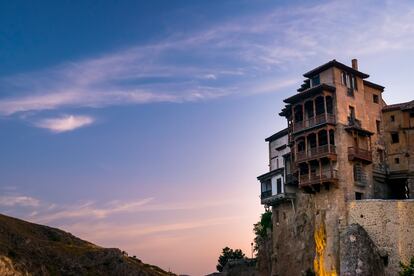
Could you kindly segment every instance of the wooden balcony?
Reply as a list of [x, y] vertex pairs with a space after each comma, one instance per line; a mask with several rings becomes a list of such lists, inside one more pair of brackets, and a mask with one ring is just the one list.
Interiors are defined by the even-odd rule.
[[308, 149], [307, 153], [306, 151], [297, 152], [295, 160], [295, 162], [302, 162], [320, 158], [325, 157], [336, 157], [336, 149], [335, 145], [322, 145], [324, 146], [320, 146]]
[[335, 119], [335, 115], [327, 113], [323, 113], [315, 116], [307, 120], [299, 121], [294, 123], [293, 126], [293, 133], [297, 132], [320, 125], [321, 125], [326, 123], [335, 124], [336, 120]]
[[348, 160], [350, 161], [359, 160], [366, 163], [372, 163], [372, 151], [355, 147], [349, 147], [348, 150]]
[[317, 173], [302, 175], [300, 176], [299, 183], [299, 187], [303, 188], [304, 187], [308, 187], [319, 184], [332, 183], [336, 183], [338, 179], [337, 176], [337, 171], [335, 170], [323, 170], [321, 174]]

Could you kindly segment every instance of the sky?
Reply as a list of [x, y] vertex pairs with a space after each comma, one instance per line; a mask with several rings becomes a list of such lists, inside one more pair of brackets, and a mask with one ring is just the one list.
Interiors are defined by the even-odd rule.
[[414, 4], [410, 1], [268, 1], [262, 0], [216, 1], [0, 1], [0, 212], [34, 222], [57, 227], [102, 246], [120, 248], [144, 261], [178, 273], [201, 275], [213, 272], [222, 247], [240, 248], [251, 256], [252, 228], [263, 210], [259, 199], [260, 187], [256, 177], [268, 170], [268, 156], [265, 138], [286, 126], [286, 120], [277, 115], [283, 107], [283, 99], [294, 94], [303, 80], [302, 74], [334, 58], [350, 66], [352, 58], [358, 58], [360, 71], [370, 74], [370, 80], [386, 87], [383, 97], [388, 104], [412, 100], [414, 94], [411, 87], [414, 58]]

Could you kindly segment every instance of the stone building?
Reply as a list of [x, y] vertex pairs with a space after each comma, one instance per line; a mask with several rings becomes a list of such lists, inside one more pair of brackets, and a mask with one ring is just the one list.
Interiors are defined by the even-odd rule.
[[[364, 227], [364, 222], [373, 220], [357, 220], [350, 216], [358, 205], [350, 204], [356, 201], [413, 198], [414, 146], [414, 138], [412, 130], [414, 125], [414, 102], [388, 106], [382, 101], [383, 86], [367, 81], [368, 75], [358, 70], [357, 60], [352, 60], [352, 67], [333, 60], [304, 74], [305, 80], [296, 94], [284, 100], [286, 106], [279, 115], [286, 117], [288, 127], [266, 139], [269, 144], [269, 157], [270, 171], [258, 177], [261, 184], [261, 204], [272, 206], [273, 218], [273, 258], [272, 275], [300, 275], [306, 271], [313, 271], [318, 275], [337, 275], [344, 260], [341, 256], [341, 236], [352, 223], [360, 223]], [[400, 250], [391, 250], [374, 237], [382, 232], [370, 226], [367, 231], [369, 236], [375, 241], [386, 263], [384, 273], [395, 273], [398, 268], [398, 258], [408, 258], [409, 253], [414, 255], [414, 234], [408, 239], [408, 244], [394, 243], [404, 248]], [[405, 218], [414, 221], [414, 214], [404, 213]], [[414, 205], [414, 201], [408, 200], [402, 204]], [[274, 160], [284, 160], [278, 165], [274, 166]], [[387, 202], [378, 202], [379, 206], [387, 206]], [[379, 221], [377, 227], [385, 227]], [[395, 252], [406, 252], [400, 256]], [[399, 211], [391, 207], [387, 210]], [[412, 234], [411, 230], [407, 230], [407, 234]]]
[[265, 139], [265, 141], [269, 143], [269, 172], [257, 177], [261, 184], [261, 203], [268, 206], [276, 204], [283, 201], [294, 199], [296, 192], [297, 183], [292, 174], [291, 169], [290, 149], [288, 145], [288, 129], [286, 128]]
[[389, 187], [388, 193], [390, 197], [395, 199], [410, 198], [414, 198], [414, 101], [410, 102], [390, 105], [383, 107], [383, 129], [384, 133], [383, 134], [387, 152], [386, 157], [387, 172]]

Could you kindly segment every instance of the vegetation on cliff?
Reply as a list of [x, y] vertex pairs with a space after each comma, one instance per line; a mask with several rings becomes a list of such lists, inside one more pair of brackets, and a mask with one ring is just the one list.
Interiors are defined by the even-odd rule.
[[163, 270], [158, 267], [146, 264], [134, 257], [128, 257], [126, 253], [116, 248], [103, 248], [78, 238], [68, 233], [58, 229], [31, 223], [6, 216], [0, 214], [0, 275], [115, 275], [126, 275], [155, 276], [174, 275]]
[[406, 266], [404, 263], [400, 262], [401, 272], [398, 274], [401, 276], [414, 276], [414, 257], [412, 257], [409, 263]]
[[272, 222], [272, 212], [268, 210], [266, 210], [262, 215], [261, 213], [260, 221], [255, 224], [253, 230], [255, 235], [254, 242], [254, 250], [257, 252], [261, 243], [263, 242], [263, 239], [267, 239], [268, 235], [268, 232], [272, 230], [273, 227]]

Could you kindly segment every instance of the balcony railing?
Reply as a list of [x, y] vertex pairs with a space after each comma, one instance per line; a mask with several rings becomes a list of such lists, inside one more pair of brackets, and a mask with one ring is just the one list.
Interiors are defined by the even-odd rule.
[[335, 170], [323, 170], [321, 174], [320, 175], [318, 171], [314, 173], [302, 175], [301, 174], [300, 179], [299, 186], [302, 187], [317, 184], [329, 182], [333, 182], [337, 180], [337, 171]]
[[293, 132], [296, 132], [319, 125], [325, 123], [330, 123], [334, 124], [335, 122], [335, 115], [327, 113], [323, 113], [315, 116], [306, 120], [299, 121], [294, 123], [293, 128]]
[[[261, 196], [261, 204], [266, 205], [272, 206], [276, 205], [281, 202], [286, 200], [287, 199], [291, 199], [295, 198], [295, 194], [293, 193], [281, 193], [273, 195], [272, 195], [270, 190], [270, 195], [268, 195], [269, 190], [265, 192], [263, 192]], [[266, 193], [265, 197], [263, 197], [263, 193]]]
[[263, 199], [268, 198], [272, 196], [272, 192], [273, 191], [270, 190], [262, 192], [260, 198]]
[[356, 159], [360, 159], [359, 160], [371, 163], [372, 161], [372, 151], [366, 149], [362, 149], [357, 147], [349, 147], [348, 150], [348, 159], [351, 161]]
[[329, 154], [336, 154], [336, 149], [335, 145], [330, 145], [326, 144], [326, 145], [316, 147], [308, 149], [308, 152], [304, 151], [301, 151], [297, 152], [296, 157], [296, 162], [301, 162], [310, 159], [320, 158], [325, 156]]

